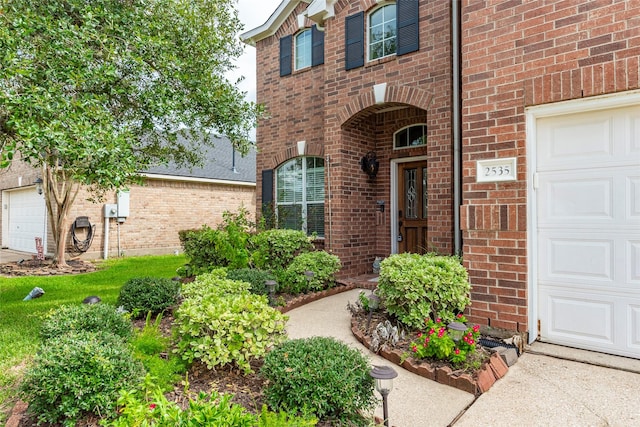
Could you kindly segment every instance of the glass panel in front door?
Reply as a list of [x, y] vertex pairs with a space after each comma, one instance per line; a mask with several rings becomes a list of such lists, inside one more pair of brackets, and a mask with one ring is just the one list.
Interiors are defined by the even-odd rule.
[[425, 219], [427, 218], [427, 181], [426, 183], [427, 177], [427, 168], [423, 166], [422, 171], [422, 188], [423, 192], [422, 203], [422, 218]]
[[405, 218], [410, 219], [414, 219], [418, 218], [418, 201], [417, 178], [417, 171], [416, 167], [411, 169], [405, 169]]

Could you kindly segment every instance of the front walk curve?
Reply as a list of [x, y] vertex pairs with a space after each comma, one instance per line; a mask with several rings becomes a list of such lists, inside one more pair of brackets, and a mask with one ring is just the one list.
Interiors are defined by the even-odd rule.
[[[459, 414], [473, 402], [474, 395], [419, 376], [394, 365], [393, 368], [398, 372], [398, 376], [394, 381], [394, 390], [389, 394], [388, 403], [390, 424], [399, 427], [442, 426], [450, 425]], [[355, 303], [361, 288], [349, 291], [321, 299], [290, 311], [286, 314], [290, 316], [287, 326], [289, 337], [293, 339], [320, 336], [334, 337], [359, 350], [369, 358], [372, 365], [393, 365], [388, 361], [374, 354], [356, 340], [351, 331], [351, 316], [346, 307], [348, 302]], [[382, 408], [381, 403], [376, 409], [376, 415], [382, 418]]]

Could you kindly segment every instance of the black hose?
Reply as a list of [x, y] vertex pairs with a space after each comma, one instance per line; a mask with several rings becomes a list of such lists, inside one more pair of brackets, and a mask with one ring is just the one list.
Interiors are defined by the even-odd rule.
[[502, 347], [509, 348], [513, 348], [515, 349], [518, 356], [519, 357], [520, 356], [520, 352], [517, 346], [500, 341], [496, 341], [483, 338], [480, 338], [478, 341], [481, 346], [488, 348]]
[[74, 221], [72, 228], [72, 239], [74, 247], [78, 252], [83, 253], [87, 251], [90, 247], [92, 243], [94, 237], [95, 231], [95, 224], [88, 227], [79, 227], [82, 228], [89, 228], [86, 239], [82, 240], [79, 239], [76, 234], [76, 222]]

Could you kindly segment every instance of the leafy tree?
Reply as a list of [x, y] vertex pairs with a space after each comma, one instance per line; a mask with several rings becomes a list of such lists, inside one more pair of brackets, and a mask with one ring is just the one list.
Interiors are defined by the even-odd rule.
[[[214, 130], [229, 137], [239, 151], [246, 153], [250, 147], [249, 133], [262, 111], [261, 107], [243, 100], [243, 93], [223, 76], [233, 66], [232, 60], [241, 54], [242, 46], [236, 36], [241, 27], [235, 7], [236, 0], [0, 0], [0, 160], [5, 168], [16, 158], [42, 170], [49, 219], [56, 246], [56, 262], [65, 267], [65, 245], [68, 228], [67, 215], [81, 186], [87, 188], [93, 200], [100, 200], [107, 191], [124, 187], [139, 180], [138, 173], [154, 165], [171, 162], [179, 166], [201, 164], [200, 147], [211, 142], [205, 133]], [[188, 138], [177, 138], [180, 133]]]

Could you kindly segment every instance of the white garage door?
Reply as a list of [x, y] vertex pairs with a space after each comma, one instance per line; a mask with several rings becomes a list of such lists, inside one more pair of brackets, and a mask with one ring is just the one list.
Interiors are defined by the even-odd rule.
[[538, 300], [540, 340], [614, 354], [640, 358], [640, 104], [628, 107], [538, 119], [536, 123], [537, 168], [536, 213], [537, 220]]
[[[43, 196], [38, 194], [34, 188], [28, 188], [9, 192], [9, 231], [9, 248], [15, 250], [36, 253], [35, 237], [43, 237], [45, 233], [46, 210]], [[46, 240], [42, 242], [46, 246]]]

